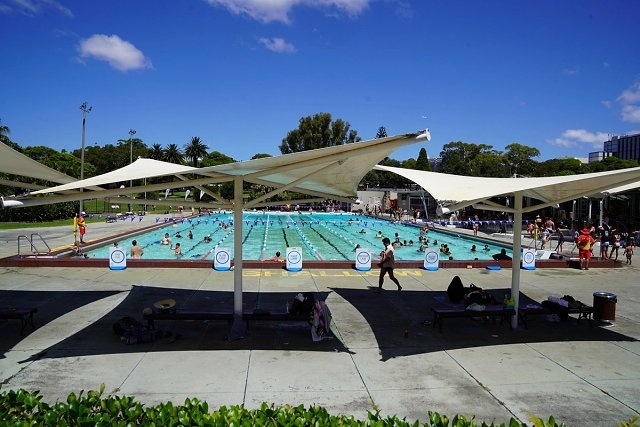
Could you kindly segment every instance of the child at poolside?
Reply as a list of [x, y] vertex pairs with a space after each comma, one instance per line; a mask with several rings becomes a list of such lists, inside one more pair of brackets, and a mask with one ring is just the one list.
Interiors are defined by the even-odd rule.
[[631, 265], [632, 261], [633, 249], [633, 247], [630, 240], [628, 241], [627, 242], [624, 251], [626, 258], [627, 259], [626, 264]]

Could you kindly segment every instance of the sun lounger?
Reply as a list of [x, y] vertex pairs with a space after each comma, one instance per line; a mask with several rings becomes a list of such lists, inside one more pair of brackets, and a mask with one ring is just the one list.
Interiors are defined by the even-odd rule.
[[506, 320], [508, 321], [510, 326], [509, 318], [515, 314], [515, 310], [512, 308], [507, 308], [502, 305], [484, 305], [485, 309], [480, 311], [472, 310], [467, 310], [463, 305], [444, 305], [440, 306], [435, 306], [430, 309], [434, 312], [433, 323], [432, 321], [433, 327], [439, 326], [440, 333], [442, 330], [443, 318], [470, 318], [488, 316], [498, 316], [501, 320], [501, 324]]
[[23, 334], [26, 326], [29, 326], [33, 329], [35, 329], [33, 318], [33, 315], [37, 312], [37, 308], [0, 308], [0, 319], [19, 319], [21, 322], [21, 334]]
[[566, 307], [555, 304], [547, 304], [530, 303], [526, 304], [521, 304], [518, 309], [518, 313], [519, 319], [525, 327], [528, 330], [527, 317], [533, 315], [547, 315], [556, 314], [562, 319], [566, 319], [569, 314], [578, 314], [577, 320], [579, 323], [582, 318], [588, 320], [589, 326], [592, 326], [592, 319], [593, 307], [582, 303], [576, 307]]

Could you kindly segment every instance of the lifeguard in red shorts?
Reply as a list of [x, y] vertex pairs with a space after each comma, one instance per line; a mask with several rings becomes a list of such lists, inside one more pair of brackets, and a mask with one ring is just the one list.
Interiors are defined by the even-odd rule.
[[595, 239], [591, 236], [589, 228], [584, 227], [581, 232], [576, 241], [576, 244], [579, 250], [580, 268], [583, 270], [589, 270], [589, 262], [591, 255], [591, 250], [592, 246], [595, 242]]
[[85, 243], [84, 240], [84, 236], [86, 232], [86, 222], [84, 216], [84, 212], [80, 214], [77, 214], [74, 223], [75, 221], [75, 227], [79, 233], [80, 235], [80, 243]]

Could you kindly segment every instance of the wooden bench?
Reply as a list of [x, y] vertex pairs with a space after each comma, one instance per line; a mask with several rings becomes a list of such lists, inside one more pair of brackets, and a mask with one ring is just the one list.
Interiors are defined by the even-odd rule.
[[561, 315], [578, 314], [577, 320], [578, 324], [582, 318], [588, 320], [589, 326], [592, 326], [592, 321], [593, 307], [585, 304], [582, 304], [578, 307], [571, 308], [558, 305], [557, 309], [548, 309], [541, 304], [532, 304], [520, 305], [518, 311], [519, 319], [525, 327], [528, 330], [527, 318], [531, 315], [547, 315], [554, 314]]
[[[160, 310], [143, 314], [143, 318], [147, 321], [147, 325], [149, 329], [155, 328], [155, 321], [166, 320], [201, 320], [205, 321], [214, 320], [224, 320], [230, 322], [234, 320], [234, 313], [231, 311], [196, 311], [177, 309], [175, 310]], [[253, 321], [309, 321], [310, 317], [308, 314], [303, 315], [284, 312], [272, 312], [261, 310], [248, 310], [243, 312], [242, 319], [248, 322]]]
[[[444, 318], [468, 318], [488, 316], [499, 316], [501, 319], [501, 325], [506, 320], [508, 321], [511, 316], [515, 315], [515, 310], [512, 308], [507, 308], [502, 305], [486, 305], [485, 310], [479, 311], [471, 310], [467, 310], [462, 306], [436, 306], [431, 308], [434, 314], [433, 323], [432, 321], [433, 327], [439, 326], [440, 332], [442, 332], [442, 324]], [[509, 324], [511, 326], [510, 321]]]
[[35, 327], [33, 319], [34, 314], [37, 312], [37, 308], [0, 308], [0, 319], [19, 319], [21, 322], [21, 335], [24, 334], [25, 326], [29, 326], [35, 331]]

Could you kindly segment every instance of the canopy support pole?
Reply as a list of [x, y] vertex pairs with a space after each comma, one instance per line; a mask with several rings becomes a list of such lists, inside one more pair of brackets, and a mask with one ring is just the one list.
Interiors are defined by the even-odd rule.
[[523, 193], [520, 190], [514, 193], [514, 213], [513, 236], [512, 278], [511, 293], [514, 303], [515, 314], [512, 318], [511, 324], [514, 329], [518, 326], [519, 289], [520, 279], [521, 244], [522, 226]]
[[232, 326], [229, 335], [230, 340], [241, 339], [247, 337], [247, 329], [246, 324], [243, 318], [243, 295], [242, 272], [243, 268], [242, 237], [243, 194], [243, 179], [241, 175], [234, 177], [234, 278], [234, 317]]

